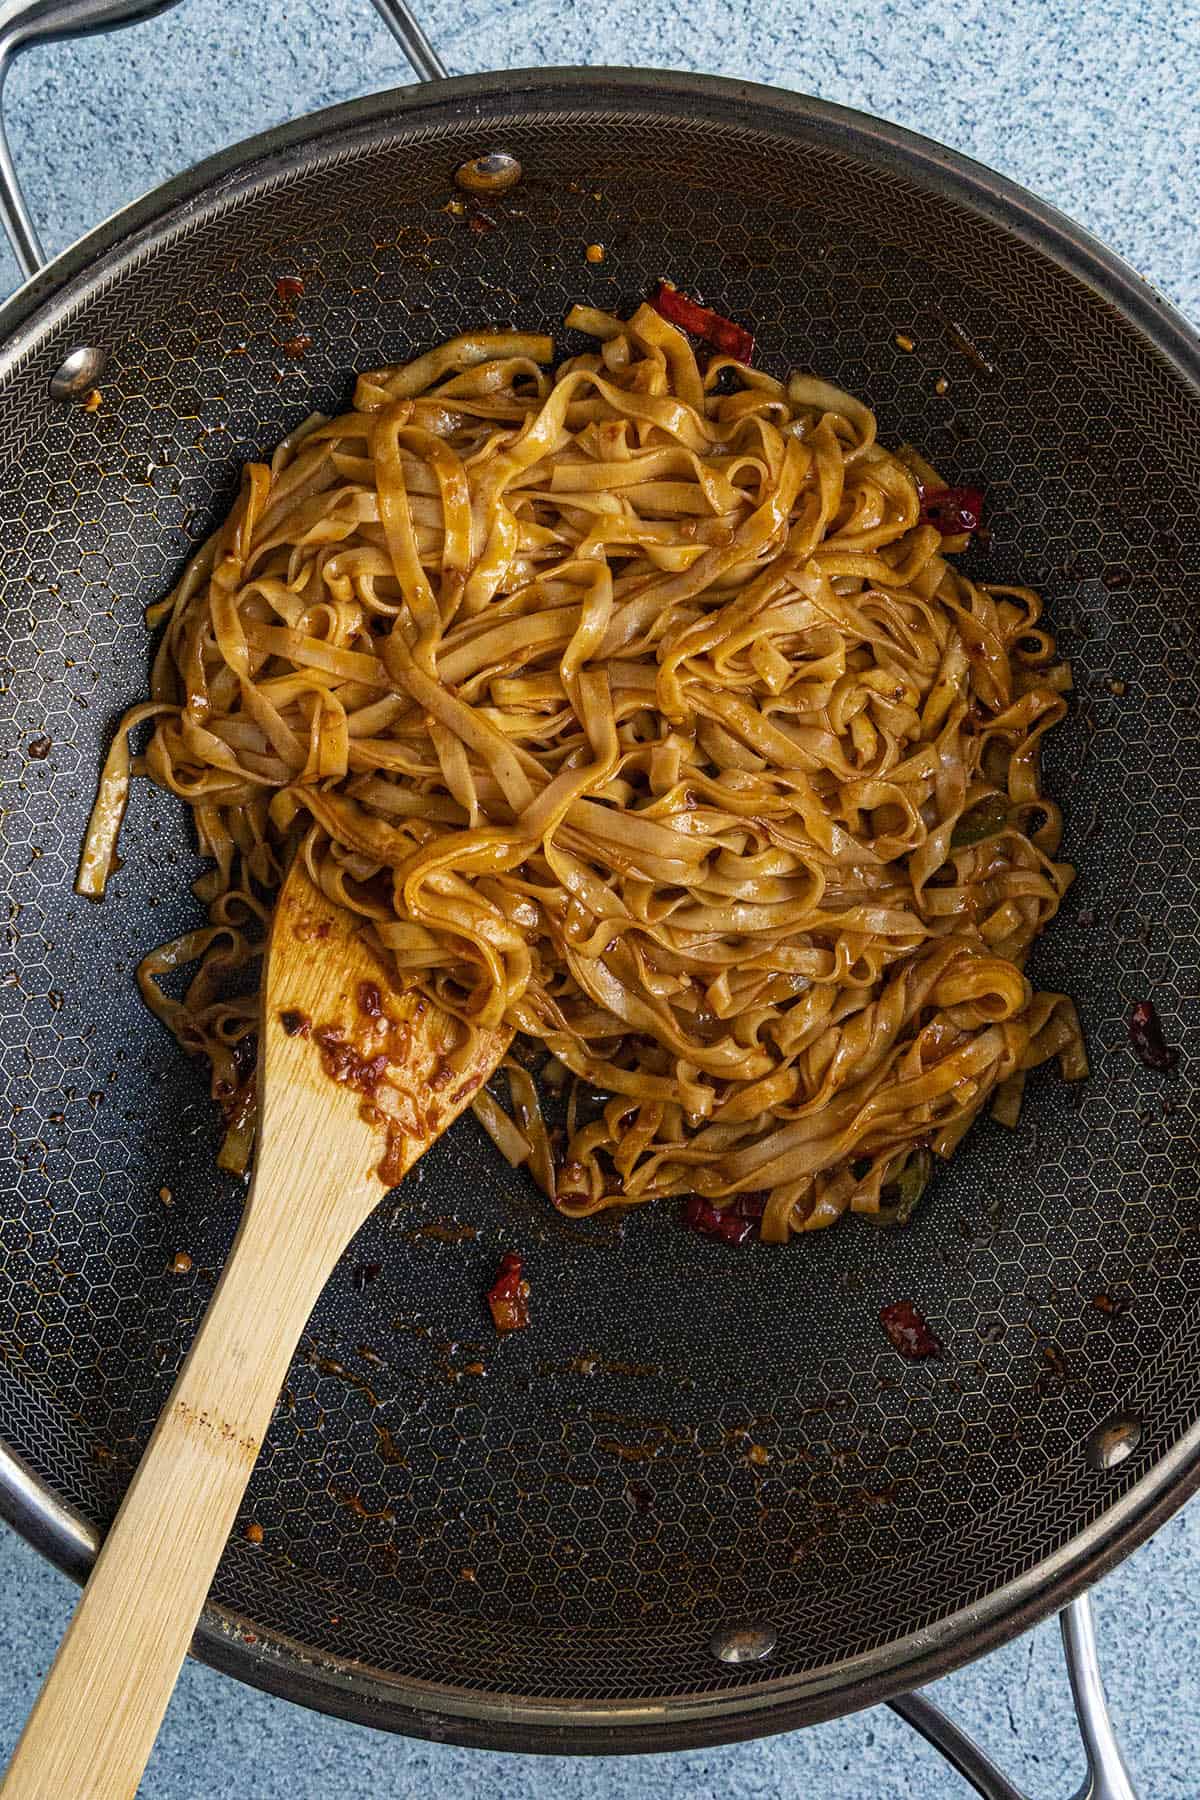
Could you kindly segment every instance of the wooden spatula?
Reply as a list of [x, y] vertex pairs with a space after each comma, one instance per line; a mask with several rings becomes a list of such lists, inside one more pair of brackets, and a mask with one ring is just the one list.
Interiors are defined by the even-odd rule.
[[509, 1033], [482, 1035], [465, 1058], [451, 1048], [462, 1032], [448, 1016], [418, 996], [395, 993], [350, 915], [324, 897], [296, 865], [281, 892], [269, 948], [259, 1062], [260, 1109], [256, 1165], [243, 1219], [223, 1274], [14, 1752], [0, 1792], [8, 1800], [125, 1800], [136, 1791], [302, 1330], [337, 1259], [383, 1195], [457, 1116], [505, 1053]]

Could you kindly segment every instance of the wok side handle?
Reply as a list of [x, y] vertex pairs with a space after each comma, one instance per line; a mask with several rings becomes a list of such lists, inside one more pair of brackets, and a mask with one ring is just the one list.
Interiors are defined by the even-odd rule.
[[24, 278], [31, 278], [45, 262], [45, 254], [19, 184], [4, 125], [2, 101], [4, 84], [10, 57], [4, 50], [0, 50], [0, 222]]
[[32, 277], [47, 260], [21, 190], [3, 124], [3, 86], [14, 57], [29, 45], [104, 32], [145, 20], [173, 5], [176, 0], [0, 0], [0, 220], [24, 276]]
[[[176, 0], [0, 0], [0, 221], [24, 277], [32, 277], [48, 261], [22, 191], [9, 146], [3, 120], [3, 88], [11, 64], [20, 51], [30, 45], [103, 32], [143, 21], [176, 4]], [[448, 73], [419, 23], [402, 0], [373, 0], [375, 7], [402, 48], [419, 80], [429, 81], [444, 77]]]
[[1079, 1800], [1138, 1800], [1111, 1722], [1099, 1664], [1092, 1610], [1086, 1593], [1069, 1604], [1060, 1615], [1064, 1652], [1080, 1731], [1088, 1761], [1088, 1777]]
[[404, 0], [372, 0], [377, 11], [399, 44], [419, 80], [429, 82], [448, 77], [448, 71], [413, 13]]
[[[1138, 1800], [1111, 1724], [1098, 1661], [1093, 1618], [1089, 1600], [1085, 1594], [1071, 1603], [1060, 1615], [1064, 1652], [1080, 1732], [1087, 1760], [1087, 1773], [1073, 1800]], [[891, 1703], [892, 1709], [920, 1734], [970, 1783], [983, 1800], [1028, 1800], [962, 1730], [919, 1690]]]

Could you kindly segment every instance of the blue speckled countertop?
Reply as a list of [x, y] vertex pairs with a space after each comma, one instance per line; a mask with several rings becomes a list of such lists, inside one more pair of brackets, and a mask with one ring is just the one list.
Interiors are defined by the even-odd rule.
[[[702, 0], [683, 10], [664, 0], [610, 0], [598, 7], [567, 0], [425, 0], [423, 21], [452, 71], [579, 62], [698, 68], [799, 89], [891, 118], [969, 153], [1048, 197], [1118, 249], [1194, 319], [1200, 319], [1197, 195], [1200, 191], [1200, 8], [1166, 0], [961, 0], [959, 5], [871, 0], [793, 10], [770, 0], [746, 0], [736, 9]], [[172, 13], [111, 38], [30, 51], [9, 78], [7, 106], [13, 149], [49, 250], [58, 250], [105, 214], [185, 165], [267, 125], [410, 78], [400, 53], [366, 0], [269, 0], [254, 8], [188, 0]], [[581, 1760], [497, 1756], [405, 1741], [309, 1714], [188, 1664], [141, 1792], [158, 1800], [211, 1800], [220, 1793], [267, 1800], [545, 1794], [576, 1800], [814, 1795], [823, 1800], [895, 1800], [912, 1794], [954, 1800], [969, 1790], [890, 1714], [878, 1711], [768, 1742], [669, 1757]], [[1172, 1521], [1097, 1590], [1098, 1624], [1115, 1719], [1143, 1800], [1194, 1800], [1200, 1789], [1194, 1745], [1200, 1713], [1200, 1503]], [[1053, 1625], [1048, 1625], [941, 1684], [938, 1693], [1036, 1800], [1072, 1790], [1082, 1767]], [[74, 1589], [7, 1532], [0, 1535], [0, 1757], [6, 1756], [67, 1618]], [[16, 285], [15, 264], [0, 252], [0, 292]]]

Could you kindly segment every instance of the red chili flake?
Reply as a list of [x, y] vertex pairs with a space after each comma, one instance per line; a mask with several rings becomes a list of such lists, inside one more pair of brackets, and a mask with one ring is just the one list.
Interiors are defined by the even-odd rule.
[[376, 982], [364, 981], [359, 984], [357, 995], [359, 1008], [364, 1015], [373, 1020], [379, 1020], [383, 1016], [382, 994]]
[[303, 295], [305, 291], [305, 282], [299, 277], [285, 275], [277, 278], [275, 282], [275, 289], [277, 297], [282, 304], [288, 305]]
[[280, 1013], [280, 1024], [287, 1035], [293, 1037], [297, 1036], [308, 1037], [311, 1027], [311, 1021], [303, 1012], [288, 1008]]
[[650, 304], [659, 314], [682, 330], [701, 339], [720, 352], [744, 363], [750, 363], [754, 350], [754, 336], [749, 330], [715, 311], [696, 302], [665, 281], [661, 281]]
[[968, 486], [927, 489], [918, 483], [921, 523], [932, 523], [944, 536], [973, 533], [979, 529], [982, 521], [983, 495], [980, 489]]
[[336, 1082], [354, 1087], [364, 1094], [372, 1094], [388, 1068], [388, 1057], [382, 1053], [368, 1060], [347, 1040], [341, 1027], [326, 1026], [318, 1029], [314, 1035], [321, 1052], [323, 1066], [327, 1075]]
[[739, 1212], [737, 1202], [722, 1212], [697, 1195], [691, 1195], [685, 1205], [684, 1214], [685, 1223], [700, 1234], [717, 1238], [729, 1244], [741, 1245], [755, 1235], [756, 1216], [745, 1216]]
[[381, 1264], [377, 1262], [358, 1264], [353, 1271], [352, 1282], [355, 1291], [361, 1293], [381, 1274]]
[[1127, 1312], [1130, 1306], [1129, 1296], [1124, 1294], [1112, 1295], [1104, 1292], [1095, 1294], [1090, 1302], [1094, 1309], [1109, 1317], [1118, 1317]]
[[34, 760], [45, 760], [50, 754], [52, 747], [52, 742], [49, 736], [39, 736], [32, 740], [27, 747], [27, 755]]
[[293, 359], [302, 359], [312, 344], [312, 338], [306, 334], [300, 334], [283, 342], [280, 346], [284, 354]]
[[1170, 1072], [1177, 1065], [1178, 1051], [1166, 1044], [1161, 1023], [1153, 1001], [1143, 1001], [1134, 1005], [1129, 1022], [1129, 1035], [1132, 1049], [1140, 1062], [1146, 1067], [1159, 1072]]
[[467, 222], [469, 229], [477, 235], [481, 235], [497, 229], [497, 220], [476, 203], [470, 200], [467, 204]]
[[918, 1360], [941, 1355], [943, 1347], [923, 1316], [911, 1301], [899, 1301], [883, 1308], [879, 1315], [880, 1321], [894, 1348], [907, 1360]]
[[497, 1333], [503, 1333], [528, 1327], [530, 1320], [529, 1305], [530, 1285], [523, 1277], [523, 1260], [516, 1252], [508, 1252], [502, 1257], [494, 1284], [486, 1296]]

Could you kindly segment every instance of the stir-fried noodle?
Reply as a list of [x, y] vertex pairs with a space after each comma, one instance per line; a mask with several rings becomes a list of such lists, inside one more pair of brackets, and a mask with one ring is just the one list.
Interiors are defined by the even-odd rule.
[[[760, 1218], [766, 1240], [831, 1223], [847, 1208], [888, 1217], [911, 1207], [931, 1154], [947, 1156], [988, 1101], [1011, 1123], [1027, 1069], [1056, 1054], [1067, 1077], [1086, 1072], [1077, 1020], [1068, 999], [1031, 989], [1023, 964], [1073, 875], [1057, 857], [1061, 813], [1039, 788], [1039, 740], [1063, 716], [1070, 680], [1030, 590], [972, 583], [946, 558], [966, 544], [923, 499], [938, 478], [913, 452], [881, 449], [868, 407], [820, 379], [795, 375], [787, 385], [718, 353], [702, 372], [687, 336], [646, 305], [627, 321], [579, 307], [567, 319], [596, 343], [552, 372], [549, 337], [495, 331], [456, 339], [404, 366], [363, 374], [345, 416], [311, 418], [264, 464], [249, 464], [236, 506], [149, 621], [164, 624], [149, 701], [128, 713], [109, 757], [79, 874], [81, 892], [103, 894], [129, 785], [128, 729], [154, 720], [138, 769], [188, 802], [212, 870], [197, 884], [211, 923], [147, 957], [139, 976], [148, 1002], [189, 1049], [206, 1053], [232, 1121], [222, 1160], [244, 1167], [253, 1137], [253, 982], [275, 889], [295, 852], [327, 894], [363, 916], [402, 983], [416, 982], [466, 1024], [508, 1024], [546, 1048], [551, 1085], [571, 1085], [566, 1141], [551, 1140], [526, 1066], [509, 1065], [511, 1115], [484, 1093], [476, 1111], [509, 1159], [525, 1162], [560, 1208], [575, 1215], [682, 1194]], [[163, 993], [163, 971], [199, 965], [182, 1001]]]

